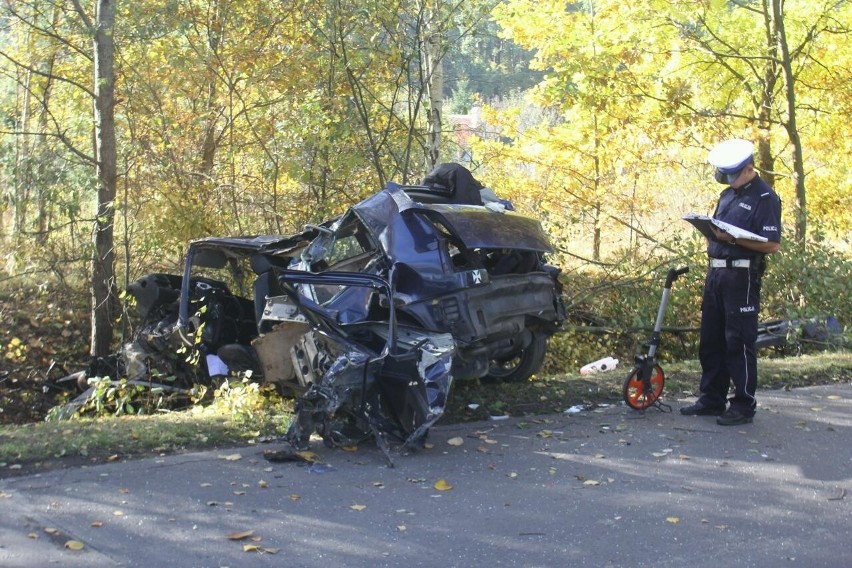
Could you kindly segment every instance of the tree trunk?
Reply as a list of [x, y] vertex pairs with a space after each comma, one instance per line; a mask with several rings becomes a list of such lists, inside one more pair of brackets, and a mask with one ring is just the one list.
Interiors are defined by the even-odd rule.
[[[43, 173], [50, 167], [43, 155], [39, 160], [38, 168], [40, 173], [37, 188], [37, 232], [36, 239], [38, 244], [43, 245], [46, 241], [50, 224], [49, 219], [49, 207], [48, 182]], [[41, 99], [41, 110], [39, 118], [39, 132], [47, 132], [49, 127], [48, 109], [50, 108], [50, 102], [53, 84], [53, 76], [54, 68], [57, 57], [57, 49], [53, 43], [48, 57], [44, 64], [45, 84]], [[53, 29], [58, 29], [61, 13], [59, 5], [54, 7], [51, 21]], [[43, 153], [48, 155], [49, 151], [45, 140], [35, 141], [39, 147], [44, 149]]]
[[771, 149], [771, 130], [773, 126], [774, 100], [777, 82], [779, 78], [779, 65], [777, 33], [777, 24], [771, 10], [768, 6], [768, 2], [773, 0], [764, 0], [763, 6], [764, 24], [764, 30], [768, 55], [763, 70], [763, 85], [760, 91], [760, 97], [755, 99], [758, 134], [757, 147], [757, 166], [760, 171], [761, 178], [770, 186], [774, 186], [776, 177], [774, 159]]
[[426, 34], [424, 41], [424, 60], [426, 67], [426, 85], [429, 101], [428, 124], [428, 146], [426, 160], [426, 172], [430, 171], [439, 163], [442, 128], [443, 78], [442, 35], [440, 20], [440, 11], [436, 5], [428, 17], [425, 28]]
[[20, 124], [16, 127], [24, 133], [20, 138], [17, 148], [15, 180], [15, 187], [13, 197], [14, 212], [12, 233], [17, 240], [27, 231], [27, 212], [29, 201], [29, 190], [32, 181], [31, 171], [30, 140], [29, 127], [32, 87], [31, 89], [32, 72], [27, 69], [22, 96]]
[[96, 169], [98, 183], [97, 216], [94, 225], [94, 253], [92, 263], [92, 323], [90, 352], [91, 356], [105, 356], [111, 351], [114, 317], [117, 313], [117, 303], [114, 260], [114, 201], [116, 193], [117, 173], [116, 169], [117, 155], [114, 114], [115, 94], [114, 51], [114, 28], [116, 12], [116, 0], [96, 0], [93, 47], [94, 51], [95, 95], [94, 108]]
[[773, 20], [774, 18], [778, 46], [781, 53], [781, 65], [784, 73], [788, 116], [784, 124], [791, 142], [793, 157], [793, 180], [795, 185], [796, 201], [795, 238], [797, 242], [801, 243], [805, 241], [807, 230], [807, 206], [802, 145], [797, 126], [796, 113], [795, 83], [796, 79], [793, 71], [789, 48], [787, 41], [783, 17], [783, 0], [772, 0]]

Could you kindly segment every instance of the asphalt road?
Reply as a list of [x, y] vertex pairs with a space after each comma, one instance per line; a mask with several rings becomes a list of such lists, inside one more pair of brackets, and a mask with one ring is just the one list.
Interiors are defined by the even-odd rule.
[[254, 446], [102, 465], [0, 480], [0, 567], [90, 567], [113, 566], [164, 567], [332, 567], [655, 566], [851, 567], [852, 559], [852, 388], [849, 384], [759, 393], [759, 411], [753, 424], [739, 427], [719, 427], [712, 417], [682, 417], [676, 410], [690, 401], [670, 401], [675, 412], [652, 410], [642, 414], [620, 406], [542, 417], [435, 427], [429, 436], [430, 447], [416, 454], [395, 457], [395, 467], [389, 468], [381, 452], [372, 444], [351, 452], [314, 445], [321, 464], [271, 463], [263, 458], [264, 447]]

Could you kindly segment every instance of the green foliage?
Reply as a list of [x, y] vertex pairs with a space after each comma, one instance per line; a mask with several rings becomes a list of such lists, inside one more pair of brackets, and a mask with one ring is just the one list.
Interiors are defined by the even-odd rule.
[[271, 409], [282, 404], [283, 400], [273, 385], [267, 384], [262, 385], [251, 380], [249, 375], [235, 378], [226, 378], [213, 392], [213, 398], [210, 403], [202, 407], [196, 406], [194, 412], [204, 414], [215, 414], [227, 416], [237, 423], [253, 421], [259, 414], [267, 412]]
[[470, 89], [470, 82], [465, 78], [460, 78], [452, 92], [452, 96], [449, 101], [448, 108], [449, 112], [459, 114], [466, 114], [470, 112], [476, 100], [474, 93]]
[[[700, 307], [706, 263], [702, 239], [691, 239], [671, 243], [672, 254], [657, 258], [620, 257], [607, 268], [587, 266], [568, 273], [563, 280], [570, 319], [567, 330], [551, 338], [543, 373], [576, 372], [582, 365], [605, 356], [615, 356], [623, 364], [632, 364], [633, 355], [647, 351], [644, 345], [650, 338], [668, 269], [689, 265], [691, 271], [674, 282], [663, 324], [662, 343], [657, 355], [663, 361], [697, 359], [698, 331], [700, 324]], [[849, 257], [824, 240], [812, 238], [805, 246], [786, 245], [782, 252], [768, 256], [769, 267], [763, 279], [760, 321], [785, 320], [805, 320], [818, 316], [833, 316], [847, 328], [845, 341], [837, 337], [836, 347], [848, 343], [849, 326], [852, 321], [852, 300], [849, 293], [852, 264]], [[813, 345], [818, 349], [827, 345]]]
[[86, 402], [85, 408], [91, 409], [96, 416], [109, 413], [118, 416], [137, 413], [133, 400], [146, 389], [140, 385], [128, 384], [126, 379], [114, 381], [106, 377], [89, 379], [89, 385], [94, 388]]
[[452, 112], [465, 113], [470, 109], [462, 101], [472, 102], [473, 98], [489, 101], [495, 98], [503, 98], [512, 93], [527, 91], [542, 79], [543, 73], [533, 69], [529, 65], [533, 54], [503, 35], [498, 24], [493, 18], [473, 13], [480, 5], [483, 10], [490, 10], [498, 2], [488, 0], [484, 2], [469, 2], [457, 16], [455, 25], [450, 31], [447, 40], [448, 50], [444, 60], [445, 84], [445, 94], [452, 97]]
[[852, 324], [852, 297], [849, 292], [852, 279], [852, 264], [848, 253], [844, 253], [823, 238], [818, 230], [803, 244], [785, 243], [781, 252], [769, 257], [768, 262], [769, 266], [765, 280], [762, 311], [780, 318], [804, 319], [816, 316], [833, 316], [847, 326]]
[[107, 377], [93, 377], [87, 382], [92, 389], [83, 403], [79, 405], [73, 404], [65, 404], [53, 407], [48, 412], [46, 420], [50, 421], [63, 420], [75, 417], [86, 416], [99, 417], [150, 414], [167, 409], [169, 405], [169, 398], [161, 387], [151, 387], [124, 379], [114, 380]]

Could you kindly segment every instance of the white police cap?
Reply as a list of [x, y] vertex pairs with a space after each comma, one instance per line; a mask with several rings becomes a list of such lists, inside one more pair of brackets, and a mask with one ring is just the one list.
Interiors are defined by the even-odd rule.
[[708, 156], [708, 162], [723, 173], [734, 173], [740, 170], [752, 161], [754, 146], [752, 142], [742, 139], [732, 139], [717, 144], [710, 152]]

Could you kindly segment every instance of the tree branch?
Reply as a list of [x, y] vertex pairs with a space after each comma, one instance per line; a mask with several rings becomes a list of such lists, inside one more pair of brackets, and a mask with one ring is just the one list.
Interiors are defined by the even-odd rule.
[[92, 21], [89, 17], [85, 12], [80, 3], [79, 0], [71, 0], [73, 5], [74, 9], [80, 18], [83, 23], [89, 34], [94, 34], [95, 27]]
[[34, 74], [51, 80], [55, 80], [69, 84], [79, 89], [94, 99], [94, 92], [83, 85], [71, 79], [58, 75], [46, 73], [32, 66], [19, 61], [14, 58], [4, 51], [0, 49], [0, 55], [17, 67], [28, 71]]

